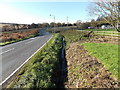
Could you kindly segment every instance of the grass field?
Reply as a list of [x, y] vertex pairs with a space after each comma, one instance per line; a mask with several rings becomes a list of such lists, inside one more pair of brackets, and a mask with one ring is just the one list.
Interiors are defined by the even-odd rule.
[[95, 34], [102, 35], [108, 35], [115, 36], [119, 36], [120, 34], [120, 32], [114, 31], [94, 31]]
[[86, 29], [86, 31], [117, 31], [114, 29]]
[[120, 32], [119, 32], [114, 29], [87, 29], [83, 31], [94, 31], [95, 34], [100, 35], [108, 35], [111, 36], [109, 35], [114, 36], [119, 36], [120, 34]]
[[107, 69], [117, 78], [118, 78], [118, 45], [111, 44], [105, 43], [83, 43], [85, 44], [81, 44], [86, 48], [84, 49], [87, 49], [90, 54], [91, 55], [96, 57], [106, 68]]

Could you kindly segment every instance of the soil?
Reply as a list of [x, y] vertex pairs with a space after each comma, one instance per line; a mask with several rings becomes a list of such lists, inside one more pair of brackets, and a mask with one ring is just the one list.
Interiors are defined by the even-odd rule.
[[105, 68], [103, 64], [101, 64], [97, 58], [90, 56], [87, 50], [85, 50], [83, 46], [80, 46], [81, 43], [92, 42], [102, 43], [106, 43], [119, 44], [118, 41], [119, 38], [115, 37], [101, 36], [103, 37], [96, 37], [96, 38], [85, 41], [81, 41], [73, 43], [70, 44], [69, 49], [68, 48], [66, 52], [67, 68], [68, 72], [67, 75], [68, 73], [67, 80], [68, 78], [67, 82], [64, 83], [65, 88], [118, 88], [118, 82], [116, 78], [112, 76], [112, 73], [111, 73]]

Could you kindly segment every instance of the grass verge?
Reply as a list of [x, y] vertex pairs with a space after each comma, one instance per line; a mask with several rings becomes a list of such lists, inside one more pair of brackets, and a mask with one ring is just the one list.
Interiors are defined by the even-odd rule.
[[60, 54], [62, 46], [62, 36], [59, 34], [55, 34], [49, 42], [39, 51], [30, 59], [28, 63], [23, 66], [16, 77], [16, 79], [15, 77], [8, 87], [9, 88], [50, 88], [57, 87], [57, 83], [58, 84], [60, 80], [59, 80], [60, 78], [59, 77], [61, 72], [60, 71], [61, 67], [60, 62]]
[[90, 55], [94, 56], [99, 59], [99, 60], [106, 68], [107, 69], [114, 75], [112, 76], [116, 76], [114, 77], [118, 78], [118, 45], [111, 44], [105, 43], [83, 43], [85, 44], [81, 44], [86, 48], [84, 49], [87, 49], [90, 54]]

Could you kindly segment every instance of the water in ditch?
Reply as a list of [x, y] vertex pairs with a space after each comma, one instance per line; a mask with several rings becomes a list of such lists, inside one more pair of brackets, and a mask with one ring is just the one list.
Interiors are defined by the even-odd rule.
[[61, 54], [61, 61], [62, 59], [61, 66], [62, 64], [61, 69], [61, 71], [60, 84], [58, 87], [60, 88], [64, 88], [64, 84], [67, 80], [67, 64], [65, 56], [65, 41], [63, 37], [63, 44]]

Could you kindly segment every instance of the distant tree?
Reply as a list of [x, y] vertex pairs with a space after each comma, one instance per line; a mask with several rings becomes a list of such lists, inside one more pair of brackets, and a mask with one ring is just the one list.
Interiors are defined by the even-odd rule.
[[38, 28], [38, 25], [34, 23], [33, 22], [30, 26], [30, 28]]
[[13, 30], [16, 30], [16, 24], [13, 24]]
[[54, 22], [51, 22], [50, 25], [50, 27], [54, 27]]
[[56, 24], [57, 27], [61, 27], [62, 25], [60, 22]]
[[9, 28], [10, 31], [15, 30], [14, 27], [14, 26], [15, 25], [11, 24], [10, 23]]
[[95, 20], [98, 21], [105, 21], [103, 17], [101, 16], [100, 16]]
[[32, 25], [28, 25], [28, 29], [30, 29], [30, 26]]
[[42, 28], [42, 24], [40, 23], [38, 23], [38, 28]]
[[106, 22], [110, 24], [119, 32], [120, 32], [120, 29], [118, 29], [118, 24], [120, 24], [120, 1], [118, 0], [112, 0], [114, 1], [110, 0], [112, 1], [108, 0], [99, 0], [98, 2], [94, 2], [94, 7], [90, 8], [90, 10], [89, 10], [92, 15], [94, 15], [92, 14], [96, 15], [100, 17], [104, 17], [103, 18]]
[[86, 23], [82, 23], [80, 26], [80, 29], [88, 29], [89, 26], [90, 28], [90, 23], [88, 22], [84, 22]]
[[42, 28], [49, 27], [49, 23], [42, 23]]
[[93, 20], [91, 22], [91, 26], [99, 28], [100, 27], [103, 25], [110, 25], [106, 20], [105, 21], [103, 17], [99, 17], [95, 20], [97, 21]]
[[2, 31], [9, 31], [10, 29], [8, 25], [6, 25], [2, 27]]
[[90, 23], [90, 26], [93, 28], [97, 27], [99, 23], [99, 21], [95, 21], [93, 18]]
[[19, 26], [21, 25], [17, 24], [16, 25], [16, 29], [19, 30], [21, 28]]
[[75, 23], [73, 23], [73, 26], [77, 26], [77, 24]]
[[68, 23], [68, 26], [72, 26], [72, 24], [70, 23]]
[[80, 26], [82, 22], [80, 21], [82, 20], [77, 20], [76, 23], [77, 26]]
[[62, 23], [63, 28], [65, 25], [65, 23]]
[[23, 29], [27, 29], [27, 25], [25, 23], [22, 28]]

